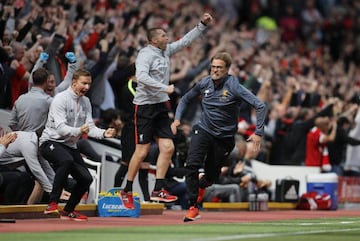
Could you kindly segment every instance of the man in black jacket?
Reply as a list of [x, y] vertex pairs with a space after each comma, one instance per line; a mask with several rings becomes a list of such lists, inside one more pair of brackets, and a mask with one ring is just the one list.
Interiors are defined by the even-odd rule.
[[332, 172], [336, 172], [341, 177], [344, 173], [342, 164], [344, 163], [346, 154], [346, 146], [349, 145], [355, 146], [356, 145], [360, 145], [360, 140], [356, 139], [353, 138], [348, 135], [351, 124], [350, 120], [347, 117], [343, 116], [336, 121], [338, 122], [337, 127], [336, 136], [334, 141], [327, 144], [328, 145], [329, 157], [332, 168]]

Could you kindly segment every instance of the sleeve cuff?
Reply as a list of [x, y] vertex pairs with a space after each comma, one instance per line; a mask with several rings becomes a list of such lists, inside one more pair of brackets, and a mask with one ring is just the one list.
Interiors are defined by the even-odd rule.
[[200, 31], [204, 31], [207, 27], [201, 20], [200, 23], [197, 25]]

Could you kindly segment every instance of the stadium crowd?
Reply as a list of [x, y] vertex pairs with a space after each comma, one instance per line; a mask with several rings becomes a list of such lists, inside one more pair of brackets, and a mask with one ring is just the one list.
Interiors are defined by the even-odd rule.
[[[274, 165], [299, 165], [318, 166], [325, 172], [333, 171], [340, 175], [360, 176], [360, 151], [359, 147], [360, 111], [357, 107], [360, 101], [360, 0], [242, 0], [179, 0], [175, 1], [159, 0], [94, 0], [90, 1], [68, 0], [2, 0], [0, 4], [0, 108], [11, 110], [19, 96], [30, 91], [31, 75], [37, 61], [47, 53], [45, 67], [55, 79], [55, 85], [59, 85], [65, 77], [69, 60], [65, 55], [69, 52], [74, 52], [78, 66], [91, 72], [92, 84], [86, 95], [90, 100], [94, 121], [99, 123], [105, 110], [114, 109], [120, 110], [120, 116], [125, 116], [122, 90], [128, 83], [138, 51], [147, 44], [146, 30], [153, 27], [162, 27], [167, 33], [171, 41], [177, 40], [195, 26], [204, 12], [210, 12], [214, 18], [214, 22], [201, 37], [184, 50], [171, 57], [170, 82], [175, 85], [176, 90], [170, 97], [170, 107], [174, 114], [179, 98], [202, 77], [209, 73], [210, 59], [218, 51], [225, 51], [231, 54], [233, 61], [229, 74], [236, 76], [240, 82], [266, 104], [267, 112], [264, 141], [260, 152], [244, 157], [245, 152], [237, 149], [239, 153], [229, 166], [234, 165], [240, 160], [253, 158]], [[237, 134], [245, 139], [251, 135], [255, 127], [255, 114], [248, 104], [242, 104]], [[182, 119], [184, 131], [198, 120], [199, 102], [194, 102]], [[185, 155], [182, 149], [187, 138], [177, 145], [176, 157]], [[179, 166], [186, 157], [180, 161], [174, 157], [174, 163]], [[0, 192], [6, 191], [5, 182], [1, 183]], [[246, 182], [254, 180], [254, 176], [249, 175]], [[9, 171], [2, 167], [0, 172]], [[22, 198], [15, 202], [25, 202]]]

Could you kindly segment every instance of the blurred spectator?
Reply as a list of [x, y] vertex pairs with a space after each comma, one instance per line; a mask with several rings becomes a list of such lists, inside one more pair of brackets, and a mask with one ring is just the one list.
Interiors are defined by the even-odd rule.
[[11, 46], [12, 48], [12, 55], [9, 57], [11, 58], [10, 67], [15, 70], [15, 74], [11, 78], [11, 95], [12, 105], [13, 105], [18, 97], [22, 94], [27, 92], [28, 86], [28, 81], [30, 74], [25, 68], [21, 62], [25, 54], [25, 46], [19, 42], [13, 42]]
[[0, 46], [0, 108], [7, 109], [11, 109], [12, 106], [11, 101], [11, 77], [15, 74], [15, 70], [11, 69], [9, 63], [10, 65], [10, 60], [8, 54], [4, 48]]
[[121, 136], [121, 131], [123, 127], [123, 122], [122, 122], [119, 110], [110, 108], [104, 111], [102, 111], [100, 120], [99, 121], [98, 125], [103, 128], [113, 128], [115, 129], [117, 134], [116, 135], [117, 138]]
[[132, 103], [133, 95], [131, 98], [131, 102], [130, 99], [125, 100], [126, 98], [127, 97], [123, 97], [123, 91], [127, 92], [127, 86], [129, 78], [134, 77], [135, 73], [135, 64], [130, 62], [130, 58], [124, 55], [119, 55], [119, 56], [116, 63], [116, 67], [113, 73], [108, 79], [109, 82], [112, 88], [112, 90], [114, 94], [114, 103], [116, 107], [120, 110], [126, 112], [123, 114], [127, 114], [128, 109], [124, 110], [123, 106], [128, 105], [129, 102], [131, 105], [131, 110], [132, 108]]
[[307, 133], [306, 148], [305, 166], [313, 166], [320, 167], [322, 172], [331, 172], [331, 167], [328, 150], [327, 143], [335, 140], [335, 136], [337, 131], [337, 124], [335, 119], [330, 121], [329, 117], [317, 117], [314, 123], [314, 127]]
[[286, 12], [280, 19], [279, 25], [281, 32], [281, 40], [287, 43], [299, 40], [301, 35], [301, 24], [300, 20], [296, 15], [294, 8], [290, 5], [289, 5], [287, 6], [286, 7]]
[[55, 94], [56, 83], [55, 76], [54, 74], [49, 72], [49, 76], [47, 82], [47, 86], [45, 90], [45, 91], [48, 95], [53, 97]]
[[[117, 70], [114, 73], [113, 77], [111, 81], [115, 93], [117, 93], [117, 103], [119, 110], [121, 113], [121, 119], [123, 126], [121, 133], [122, 155], [122, 159], [120, 162], [121, 165], [118, 170], [114, 178], [114, 186], [121, 186], [128, 170], [128, 166], [132, 155], [135, 149], [135, 139], [134, 135], [135, 131], [134, 116], [134, 108], [133, 101], [137, 84], [135, 76], [135, 64], [129, 64], [127, 57], [120, 56], [118, 60]], [[144, 173], [144, 170], [140, 169], [139, 172], [139, 177], [146, 177], [147, 179], [147, 174]], [[146, 197], [146, 201], [150, 201], [150, 198], [147, 191], [143, 190], [144, 197]]]
[[351, 127], [352, 122], [350, 121], [349, 117], [345, 116], [340, 116], [337, 121], [337, 128], [335, 137], [334, 141], [328, 143], [328, 147], [329, 153], [330, 163], [332, 167], [332, 171], [336, 173], [340, 176], [342, 176], [344, 172], [343, 171], [343, 166], [345, 162], [346, 156], [346, 146], [355, 146], [360, 145], [360, 141], [359, 138], [353, 138], [349, 136], [349, 131]]
[[286, 140], [284, 143], [286, 144], [286, 148], [283, 148], [285, 164], [296, 165], [302, 165], [305, 163], [306, 153], [306, 136], [309, 131], [314, 127], [316, 118], [322, 116], [333, 116], [333, 107], [335, 106], [331, 103], [326, 106], [318, 113], [314, 112], [314, 109], [307, 108], [303, 108], [295, 118], [293, 123], [289, 132], [286, 136]]
[[38, 203], [41, 200], [43, 191], [50, 193], [52, 189], [52, 184], [54, 176], [54, 172], [52, 168], [47, 161], [42, 158], [38, 158], [38, 136], [33, 132], [21, 131], [17, 131], [18, 138], [14, 142], [14, 143], [7, 148], [5, 153], [0, 157], [0, 166], [9, 166], [22, 167], [22, 170], [26, 172], [30, 175], [32, 180], [36, 180], [41, 185], [35, 186], [40, 188], [37, 190], [34, 198], [30, 204]]
[[[360, 175], [360, 160], [359, 156], [360, 146], [356, 146], [348, 145], [347, 147], [346, 154], [346, 158], [344, 166], [344, 175], [347, 176], [354, 176], [359, 177]], [[360, 125], [360, 108], [358, 108], [357, 113], [355, 119], [355, 127], [350, 130], [349, 135], [350, 137], [355, 138], [359, 137]]]
[[[30, 196], [34, 186], [34, 182], [30, 174], [25, 170], [19, 167], [23, 165], [16, 166], [10, 165], [5, 165], [0, 160], [0, 204], [5, 205], [26, 204]], [[13, 133], [8, 133], [0, 137], [0, 158], [3, 155], [7, 147], [17, 139], [17, 135], [14, 131]]]
[[323, 17], [316, 7], [315, 4], [315, 0], [306, 0], [305, 3], [305, 7], [302, 11], [301, 13], [302, 23], [302, 33], [304, 37], [310, 36], [313, 32], [314, 32], [320, 31], [320, 29], [323, 19]]

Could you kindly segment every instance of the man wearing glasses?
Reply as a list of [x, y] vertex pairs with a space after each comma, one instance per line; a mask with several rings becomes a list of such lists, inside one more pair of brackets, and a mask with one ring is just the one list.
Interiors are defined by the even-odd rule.
[[[244, 101], [250, 104], [256, 111], [256, 131], [246, 140], [252, 142], [254, 151], [259, 151], [264, 130], [265, 108], [265, 104], [258, 99], [254, 94], [240, 84], [237, 78], [228, 74], [229, 69], [232, 63], [232, 58], [227, 52], [221, 52], [212, 57], [210, 75], [205, 77], [182, 97], [176, 111], [175, 120], [170, 127], [175, 135], [186, 107], [196, 98], [201, 96], [202, 113], [199, 122], [193, 127], [190, 146], [188, 152], [188, 158], [186, 164], [189, 173], [186, 177], [186, 182], [190, 203], [190, 207], [188, 212], [184, 218], [184, 222], [193, 221], [200, 218], [198, 204], [201, 200], [206, 187], [212, 185], [219, 176], [224, 162], [234, 147], [235, 142], [234, 137], [237, 131], [237, 127], [240, 103]], [[205, 174], [199, 179], [199, 168], [204, 168]]]

